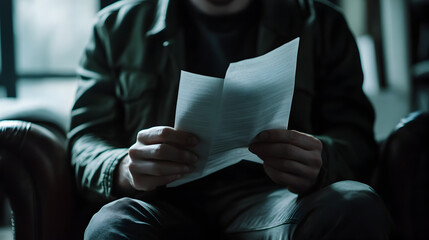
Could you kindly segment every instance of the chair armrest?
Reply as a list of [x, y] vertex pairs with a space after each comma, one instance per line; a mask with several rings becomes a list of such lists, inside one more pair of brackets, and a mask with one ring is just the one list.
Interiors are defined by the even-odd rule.
[[429, 200], [429, 194], [428, 189], [429, 179], [428, 175], [429, 167], [429, 112], [416, 112], [403, 119], [383, 144], [381, 149], [380, 162], [376, 185], [376, 190], [384, 200], [396, 224], [395, 237], [399, 239], [425, 239], [429, 238], [427, 229], [429, 214], [429, 207], [427, 204]]
[[70, 166], [67, 155], [65, 134], [54, 128], [24, 121], [0, 121], [0, 187], [4, 188], [9, 199], [13, 212], [14, 230], [16, 239], [69, 239], [73, 235], [75, 200], [73, 194], [73, 183]]

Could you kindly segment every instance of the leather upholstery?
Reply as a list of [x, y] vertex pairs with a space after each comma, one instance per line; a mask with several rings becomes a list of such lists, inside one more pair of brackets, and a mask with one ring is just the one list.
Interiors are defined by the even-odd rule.
[[428, 227], [429, 223], [429, 139], [429, 112], [424, 113], [412, 113], [401, 121], [382, 146], [380, 160], [380, 164], [376, 184], [376, 190], [382, 197], [391, 213], [396, 225], [395, 239], [428, 239], [429, 233]]
[[21, 121], [0, 121], [0, 184], [9, 198], [13, 212], [15, 236], [17, 240], [24, 239], [66, 239], [72, 235], [75, 204], [72, 183], [71, 170], [67, 161], [66, 141], [65, 134], [53, 127], [48, 125], [44, 126], [29, 122]]

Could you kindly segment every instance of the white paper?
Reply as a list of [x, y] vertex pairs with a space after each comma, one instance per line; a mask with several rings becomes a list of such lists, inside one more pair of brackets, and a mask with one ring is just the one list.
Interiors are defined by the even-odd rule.
[[200, 157], [195, 171], [172, 183], [167, 186], [177, 186], [200, 178], [244, 160], [262, 163], [262, 160], [248, 150], [249, 145], [254, 137], [263, 130], [272, 129], [287, 128], [294, 88], [299, 37], [279, 47], [264, 55], [230, 64], [228, 68], [224, 79], [205, 76], [182, 71], [181, 76], [176, 112], [175, 128], [193, 133], [201, 139], [199, 145], [194, 150]]

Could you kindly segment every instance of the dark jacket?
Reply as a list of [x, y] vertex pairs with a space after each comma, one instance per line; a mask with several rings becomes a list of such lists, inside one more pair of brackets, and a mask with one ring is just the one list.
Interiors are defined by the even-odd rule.
[[[174, 0], [144, 1], [130, 0], [117, 3], [100, 12], [94, 27], [91, 39], [85, 50], [78, 72], [81, 77], [72, 114], [70, 137], [71, 160], [78, 186], [82, 194], [92, 201], [103, 202], [113, 199], [111, 192], [114, 170], [119, 160], [127, 154], [127, 150], [135, 141], [138, 130], [161, 125], [173, 126], [180, 71], [185, 63], [184, 30], [179, 17], [178, 5], [181, 1]], [[330, 5], [319, 1], [303, 0], [264, 0], [257, 42], [257, 54], [261, 55], [297, 37], [301, 37], [298, 58], [295, 89], [288, 128], [315, 135], [323, 142], [323, 164], [317, 188], [342, 179], [366, 180], [375, 164], [376, 146], [373, 135], [374, 111], [362, 91], [362, 71], [356, 44], [342, 15]]]

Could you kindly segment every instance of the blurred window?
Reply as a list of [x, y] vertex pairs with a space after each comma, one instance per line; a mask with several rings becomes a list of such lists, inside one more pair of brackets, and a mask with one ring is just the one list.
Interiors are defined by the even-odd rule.
[[74, 73], [79, 60], [85, 46], [88, 41], [91, 27], [94, 17], [99, 8], [99, 0], [13, 0], [13, 9], [17, 75], [27, 74]]

